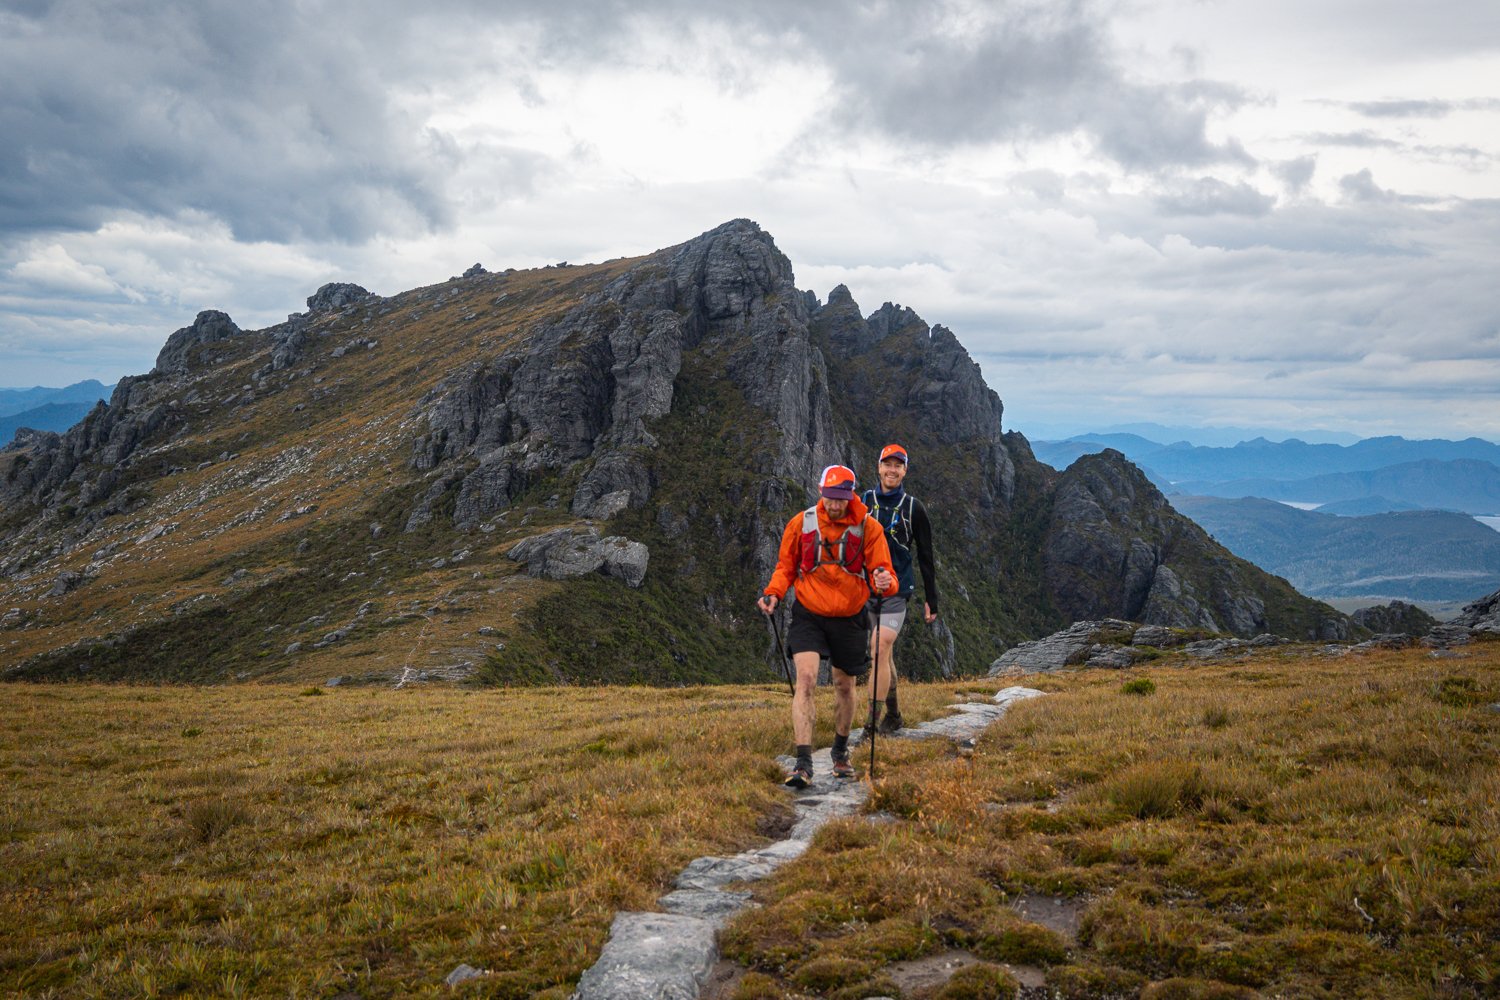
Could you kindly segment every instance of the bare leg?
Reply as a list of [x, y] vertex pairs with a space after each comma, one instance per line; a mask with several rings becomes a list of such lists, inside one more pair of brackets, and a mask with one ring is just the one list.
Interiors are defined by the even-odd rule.
[[793, 659], [797, 677], [796, 689], [792, 707], [792, 713], [795, 743], [800, 746], [812, 745], [815, 715], [814, 694], [821, 657], [817, 652], [800, 652], [793, 655]]
[[884, 701], [890, 687], [895, 682], [895, 668], [893, 652], [898, 633], [891, 629], [881, 627], [872, 634], [870, 644], [870, 654], [873, 668], [878, 667], [878, 675], [871, 681], [876, 685], [873, 697], [877, 701]]
[[835, 731], [838, 735], [847, 737], [850, 733], [854, 711], [855, 677], [847, 674], [837, 668], [833, 668], [832, 676], [835, 693]]

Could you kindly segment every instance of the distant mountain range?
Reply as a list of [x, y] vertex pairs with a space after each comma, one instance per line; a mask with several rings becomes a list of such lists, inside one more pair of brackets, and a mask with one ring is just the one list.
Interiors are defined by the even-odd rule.
[[1167, 445], [1133, 434], [1089, 434], [1062, 441], [1033, 443], [1034, 455], [1051, 466], [1065, 468], [1082, 455], [1113, 447], [1135, 462], [1164, 492], [1229, 497], [1255, 496], [1307, 503], [1342, 505], [1336, 512], [1353, 514], [1425, 508], [1456, 510], [1474, 514], [1500, 513], [1500, 445], [1477, 438], [1413, 440], [1397, 437], [1369, 438], [1347, 446], [1290, 440], [1276, 443], [1261, 439], [1242, 442], [1231, 448], [1193, 446], [1185, 443]]
[[1379, 498], [1411, 508], [1453, 510], [1486, 515], [1500, 513], [1500, 467], [1489, 462], [1469, 459], [1445, 461], [1427, 460], [1397, 464], [1369, 471], [1333, 473], [1295, 480], [1254, 479], [1225, 482], [1188, 481], [1175, 483], [1172, 492], [1230, 497], [1254, 497], [1309, 503], [1349, 503], [1368, 512]]
[[17, 429], [24, 427], [36, 430], [61, 432], [76, 424], [100, 401], [108, 399], [112, 388], [94, 380], [87, 380], [62, 388], [35, 387], [23, 389], [0, 389], [0, 445], [12, 440]]
[[1472, 599], [1500, 588], [1500, 534], [1464, 514], [1427, 510], [1348, 517], [1297, 509], [1272, 500], [1253, 498], [1234, 499], [1180, 495], [1169, 498], [1175, 508], [1199, 523], [1218, 541], [1237, 555], [1287, 579], [1303, 593], [1326, 599], [1341, 597], [1445, 601]]
[[1277, 441], [1294, 438], [1305, 442], [1351, 445], [1362, 439], [1351, 433], [1304, 428], [1291, 432], [1262, 427], [1237, 427], [1171, 426], [1153, 422], [1130, 422], [1101, 428], [1097, 427], [1078, 433], [1052, 425], [1031, 425], [1026, 428], [1032, 437], [1048, 440], [1063, 440], [1113, 434], [1130, 434], [1158, 442], [1182, 442], [1192, 445], [1215, 447], [1230, 447], [1241, 442], [1261, 438]]

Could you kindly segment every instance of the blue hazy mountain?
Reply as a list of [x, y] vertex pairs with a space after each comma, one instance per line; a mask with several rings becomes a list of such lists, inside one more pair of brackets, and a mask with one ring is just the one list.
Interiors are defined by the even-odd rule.
[[1170, 497], [1172, 506], [1198, 523], [1229, 550], [1268, 571], [1283, 576], [1301, 592], [1318, 598], [1353, 597], [1416, 600], [1468, 600], [1500, 589], [1500, 533], [1466, 515], [1447, 511], [1427, 510], [1348, 517], [1298, 509], [1264, 498], [1231, 499], [1182, 495]]
[[1444, 461], [1426, 460], [1392, 465], [1368, 471], [1334, 473], [1292, 480], [1262, 478], [1226, 481], [1175, 481], [1172, 492], [1234, 498], [1253, 497], [1321, 505], [1379, 497], [1413, 507], [1487, 515], [1500, 514], [1500, 466], [1487, 461], [1468, 459]]
[[1096, 439], [1102, 435], [1127, 434], [1162, 443], [1183, 442], [1191, 446], [1231, 447], [1240, 442], [1261, 438], [1277, 441], [1295, 439], [1310, 443], [1352, 445], [1361, 439], [1355, 434], [1314, 429], [1282, 430], [1260, 427], [1205, 427], [1171, 426], [1153, 422], [1132, 422], [1079, 430], [1075, 424], [1072, 428], [1056, 424], [1018, 426], [1032, 439], [1060, 440], [1075, 439]]
[[49, 404], [86, 404], [90, 407], [99, 400], [107, 400], [113, 387], [92, 379], [83, 381], [61, 388], [36, 387], [26, 388], [0, 388], [0, 417], [7, 417], [40, 408]]
[[[1063, 441], [1033, 441], [1033, 453], [1041, 460], [1062, 469], [1082, 454], [1096, 453], [1107, 447], [1116, 448], [1158, 480], [1182, 484], [1181, 492], [1206, 492], [1226, 496], [1217, 490], [1197, 490], [1197, 485], [1248, 480], [1291, 481], [1333, 473], [1369, 472], [1397, 465], [1421, 462], [1480, 461], [1500, 466], [1500, 445], [1479, 438], [1411, 440], [1396, 436], [1363, 439], [1351, 445], [1314, 444], [1294, 439], [1277, 442], [1258, 437], [1227, 448], [1192, 445], [1185, 442], [1163, 443], [1136, 434], [1104, 433], [1077, 436]], [[1233, 495], [1258, 495], [1251, 491]], [[1341, 496], [1328, 499], [1352, 499]]]
[[112, 388], [94, 380], [87, 380], [62, 388], [35, 387], [23, 389], [0, 389], [0, 448], [12, 441], [17, 430], [22, 427], [44, 431], [63, 432], [77, 423], [101, 400], [108, 400]]

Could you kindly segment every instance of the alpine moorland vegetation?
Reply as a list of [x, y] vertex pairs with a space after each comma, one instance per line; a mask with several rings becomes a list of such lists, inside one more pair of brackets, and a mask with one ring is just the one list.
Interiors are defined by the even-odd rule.
[[[741, 849], [780, 837], [790, 810], [773, 757], [788, 750], [787, 696], [777, 687], [433, 689], [248, 685], [210, 688], [11, 684], [0, 720], [0, 991], [17, 996], [566, 996], [602, 946], [615, 910], [650, 908], [692, 857]], [[1500, 644], [1483, 643], [1444, 659], [1419, 649], [1333, 656], [1277, 649], [1235, 663], [1178, 667], [1170, 654], [1132, 672], [1082, 671], [1023, 678], [1049, 694], [1016, 706], [969, 750], [943, 741], [883, 740], [868, 813], [825, 825], [807, 854], [752, 888], [760, 905], [723, 933], [725, 953], [743, 968], [729, 995], [779, 997], [899, 995], [909, 963], [961, 951], [970, 971], [907, 995], [1006, 996], [1016, 978], [1044, 981], [1057, 997], [1483, 997], [1500, 983]], [[913, 724], [1008, 682], [906, 684], [902, 707]], [[442, 978], [462, 961], [490, 973], [450, 991]], [[1042, 901], [1071, 920], [1037, 918]]]

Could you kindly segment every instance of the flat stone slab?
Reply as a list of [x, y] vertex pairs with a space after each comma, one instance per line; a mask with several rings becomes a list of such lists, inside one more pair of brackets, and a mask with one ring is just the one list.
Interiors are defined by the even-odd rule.
[[620, 913], [615, 916], [608, 940], [597, 962], [581, 978], [573, 1000], [696, 1000], [718, 955], [715, 925], [706, 919], [670, 913]]
[[751, 893], [744, 891], [689, 889], [678, 889], [660, 898], [658, 902], [666, 912], [703, 919], [713, 924], [716, 929], [721, 928], [734, 916], [751, 905]]

